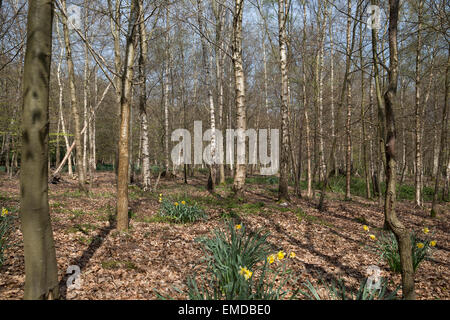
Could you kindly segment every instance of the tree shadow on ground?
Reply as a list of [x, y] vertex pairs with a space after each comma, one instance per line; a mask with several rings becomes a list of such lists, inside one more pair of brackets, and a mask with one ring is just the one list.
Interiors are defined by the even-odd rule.
[[[68, 265], [75, 265], [79, 267], [81, 271], [81, 276], [84, 269], [89, 262], [92, 257], [95, 253], [101, 246], [103, 244], [104, 240], [109, 234], [116, 226], [116, 221], [111, 220], [108, 226], [101, 228], [99, 232], [93, 239], [86, 250], [82, 254], [81, 256], [72, 260]], [[59, 299], [66, 299], [67, 295], [67, 279], [73, 274], [65, 274], [62, 278], [59, 283], [60, 292]]]

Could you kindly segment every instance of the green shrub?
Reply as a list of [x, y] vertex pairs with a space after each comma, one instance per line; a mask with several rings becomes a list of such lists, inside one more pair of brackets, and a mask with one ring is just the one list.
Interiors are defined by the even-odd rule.
[[[187, 296], [193, 300], [257, 300], [261, 299], [268, 300], [277, 300], [286, 297], [290, 291], [283, 289], [291, 277], [291, 271], [286, 268], [286, 263], [282, 263], [282, 268], [270, 268], [275, 260], [274, 255], [269, 256], [270, 245], [267, 241], [268, 234], [261, 231], [249, 232], [242, 225], [235, 225], [230, 222], [225, 231], [214, 229], [212, 238], [204, 237], [196, 240], [203, 245], [205, 257], [203, 261], [206, 265], [204, 272], [199, 277], [195, 274], [187, 278]], [[280, 257], [279, 261], [283, 260], [285, 254], [280, 252]], [[290, 298], [294, 298], [297, 292], [293, 292]]]
[[302, 295], [311, 300], [392, 300], [396, 299], [398, 287], [391, 293], [387, 293], [388, 281], [384, 278], [380, 279], [381, 283], [378, 289], [368, 286], [367, 277], [361, 281], [359, 289], [356, 293], [351, 292], [347, 292], [346, 287], [342, 279], [339, 279], [336, 284], [333, 280], [330, 285], [321, 280], [320, 279], [321, 287], [325, 288], [324, 293], [321, 294], [318, 289], [312, 285], [309, 281], [303, 284], [307, 291], [299, 291]]
[[13, 218], [6, 208], [2, 208], [0, 216], [0, 267], [3, 265], [4, 261], [4, 252], [5, 250], [8, 246], [10, 231], [11, 233], [13, 222]]
[[[382, 232], [376, 240], [374, 246], [370, 248], [377, 253], [381, 259], [385, 260], [389, 266], [390, 270], [397, 273], [401, 273], [401, 268], [400, 257], [397, 239], [391, 230], [387, 232]], [[414, 271], [416, 271], [421, 262], [431, 255], [436, 242], [430, 239], [422, 239], [414, 232], [411, 233], [412, 253], [413, 265]], [[423, 233], [426, 234], [429, 232], [427, 228], [423, 228]]]
[[166, 217], [171, 219], [175, 222], [180, 223], [196, 222], [195, 221], [208, 218], [205, 212], [195, 204], [194, 205], [190, 205], [184, 201], [174, 202], [168, 199], [163, 199], [165, 200], [161, 200], [161, 207], [159, 213], [160, 217]]

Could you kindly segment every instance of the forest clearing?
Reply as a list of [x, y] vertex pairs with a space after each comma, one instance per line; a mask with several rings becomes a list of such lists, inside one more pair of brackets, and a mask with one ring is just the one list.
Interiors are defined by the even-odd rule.
[[[0, 300], [266, 300], [404, 300], [450, 300], [450, 183], [449, 110], [450, 74], [449, 1], [443, 0], [0, 0]], [[184, 315], [190, 311], [187, 304], [178, 311]]]

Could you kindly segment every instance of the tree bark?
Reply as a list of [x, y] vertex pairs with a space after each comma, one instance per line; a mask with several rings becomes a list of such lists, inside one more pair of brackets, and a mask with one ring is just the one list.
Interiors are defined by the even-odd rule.
[[[435, 177], [435, 183], [433, 197], [431, 212], [431, 217], [437, 217], [437, 208], [440, 178], [443, 171], [445, 170], [446, 172], [445, 176], [448, 182], [448, 166], [444, 169], [444, 165], [447, 142], [448, 128], [449, 109], [448, 104], [449, 89], [450, 57], [450, 44], [448, 50], [448, 54], [446, 70], [445, 77], [445, 89], [444, 104], [442, 114], [441, 130], [440, 143], [440, 149], [438, 159], [438, 164], [437, 173]], [[445, 194], [445, 192], [442, 193]]]
[[147, 40], [146, 29], [144, 21], [144, 11], [143, 0], [139, 1], [140, 16], [139, 27], [139, 44], [140, 48], [139, 65], [140, 90], [139, 105], [139, 113], [141, 124], [141, 150], [140, 150], [142, 157], [142, 184], [144, 190], [149, 190], [151, 187], [151, 182], [150, 178], [151, 174], [150, 169], [149, 146], [148, 131], [148, 117], [146, 107], [146, 101], [147, 97], [146, 92], [146, 74], [147, 52]]
[[281, 142], [280, 165], [280, 172], [278, 196], [279, 201], [288, 201], [289, 199], [288, 187], [289, 169], [289, 139], [288, 116], [288, 99], [288, 80], [287, 57], [287, 41], [286, 26], [288, 11], [286, 0], [278, 0], [278, 15], [279, 37], [279, 51], [280, 59], [281, 81]]
[[[68, 22], [67, 16], [63, 13], [62, 17], [64, 38], [66, 50], [66, 57], [68, 69], [69, 84], [72, 116], [74, 120], [74, 135], [75, 139], [76, 159], [76, 167], [78, 178], [78, 184], [80, 191], [87, 192], [85, 174], [85, 169], [83, 163], [83, 150], [81, 140], [80, 119], [78, 103], [77, 97], [76, 95], [75, 78], [74, 64], [73, 64], [71, 47]], [[66, 0], [62, 0], [62, 3], [64, 12], [67, 12], [66, 7]]]
[[396, 177], [397, 167], [395, 146], [396, 140], [396, 130], [394, 116], [397, 103], [396, 99], [398, 78], [398, 59], [397, 36], [397, 30], [399, 6], [399, 0], [389, 0], [389, 43], [390, 63], [388, 73], [388, 86], [384, 96], [385, 105], [386, 137], [386, 144], [385, 148], [386, 160], [386, 175], [387, 185], [385, 201], [385, 218], [388, 225], [395, 235], [399, 248], [402, 276], [402, 290], [403, 298], [408, 300], [415, 299], [414, 282], [414, 274], [412, 256], [412, 244], [409, 230], [398, 219], [395, 211], [396, 197]]
[[21, 187], [21, 204], [20, 217], [24, 243], [25, 269], [25, 299], [57, 299], [59, 294], [56, 255], [49, 212], [48, 195], [48, 144], [49, 122], [48, 116], [49, 108], [49, 88], [52, 42], [53, 1], [47, 0], [36, 0], [29, 3], [27, 30], [27, 40], [23, 79], [22, 138], [21, 175], [20, 181]]
[[421, 54], [421, 50], [422, 42], [421, 33], [422, 23], [421, 25], [422, 16], [423, 0], [419, 0], [418, 7], [418, 23], [417, 38], [416, 61], [415, 84], [415, 203], [417, 207], [422, 207], [422, 182], [423, 176], [422, 135], [422, 108], [420, 98], [420, 93], [421, 78], [420, 74]]
[[128, 213], [128, 192], [129, 150], [129, 125], [131, 104], [130, 104], [132, 88], [133, 67], [135, 52], [135, 41], [136, 43], [135, 29], [138, 24], [139, 12], [139, 0], [131, 0], [130, 16], [126, 44], [124, 70], [122, 78], [121, 103], [121, 118], [118, 151], [119, 153], [117, 191], [117, 230], [124, 231], [128, 229], [129, 222]]
[[[245, 90], [245, 84], [242, 53], [242, 21], [244, 4], [244, 0], [235, 0], [233, 20], [232, 51], [232, 58], [234, 70], [235, 86], [236, 123], [236, 129], [238, 130], [237, 139], [237, 148], [240, 149], [245, 150], [245, 137], [244, 132], [246, 128]], [[235, 168], [235, 173], [233, 187], [234, 196], [238, 198], [243, 198], [243, 195], [247, 168], [246, 163], [239, 163], [244, 161], [238, 161]]]

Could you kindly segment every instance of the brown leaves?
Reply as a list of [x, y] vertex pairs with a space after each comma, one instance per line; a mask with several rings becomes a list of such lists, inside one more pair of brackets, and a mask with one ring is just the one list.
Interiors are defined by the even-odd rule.
[[[191, 185], [177, 185], [176, 181], [161, 181], [160, 188], [156, 195], [149, 193], [143, 193], [132, 200], [132, 211], [137, 215], [130, 221], [130, 230], [126, 233], [119, 233], [109, 227], [108, 215], [114, 213], [115, 203], [114, 175], [109, 173], [98, 173], [98, 185], [92, 189], [89, 197], [76, 194], [76, 183], [67, 179], [62, 183], [50, 186], [50, 204], [62, 295], [65, 299], [157, 299], [154, 290], [177, 299], [185, 299], [185, 295], [178, 293], [174, 288], [184, 289], [186, 276], [201, 268], [202, 253], [194, 238], [207, 235], [215, 228], [223, 225], [220, 215], [227, 210], [212, 202], [204, 205], [211, 218], [204, 222], [182, 225], [159, 222], [144, 222], [156, 214], [159, 209], [157, 195], [161, 192], [166, 196], [185, 192], [197, 196], [206, 197], [210, 194], [202, 188], [204, 181], [190, 181]], [[267, 229], [271, 234], [268, 239], [275, 253], [282, 249], [285, 253], [295, 252], [296, 257], [285, 261], [299, 279], [297, 283], [288, 285], [296, 288], [307, 280], [317, 285], [319, 279], [332, 280], [343, 278], [347, 286], [357, 291], [361, 280], [366, 276], [367, 265], [378, 265], [382, 271], [381, 275], [389, 277], [396, 285], [400, 284], [400, 275], [391, 273], [387, 265], [365, 247], [369, 240], [362, 226], [367, 225], [372, 232], [383, 227], [384, 217], [382, 209], [374, 202], [356, 198], [351, 202], [329, 199], [327, 210], [321, 213], [315, 208], [315, 203], [293, 198], [289, 207], [283, 208], [276, 204], [276, 193], [263, 186], [253, 185], [246, 192], [246, 197], [250, 203], [264, 202], [264, 206], [258, 210], [240, 215], [240, 223], [253, 230], [260, 228]], [[423, 261], [416, 274], [416, 291], [419, 299], [450, 299], [449, 239], [449, 225], [447, 216], [442, 216], [440, 220], [428, 218], [428, 211], [413, 208], [413, 203], [400, 202], [397, 207], [398, 216], [406, 226], [419, 232], [425, 226], [435, 233], [437, 248], [430, 261]], [[16, 231], [13, 235], [14, 245], [6, 251], [6, 261], [0, 272], [0, 299], [19, 299], [23, 298], [24, 278], [24, 264], [21, 231]], [[12, 200], [0, 202], [0, 206], [16, 207], [19, 190], [17, 181], [5, 181], [0, 187], [0, 193], [8, 195]], [[78, 265], [81, 269], [82, 286], [80, 290], [66, 288], [66, 282], [69, 276], [65, 273], [69, 265]], [[219, 190], [223, 197], [227, 193]]]

